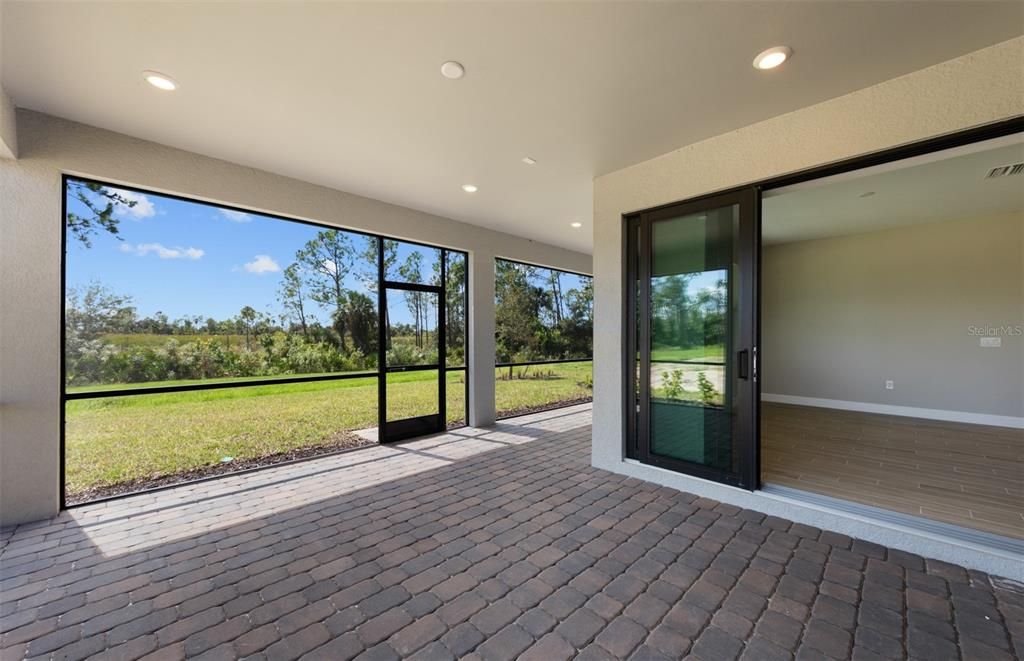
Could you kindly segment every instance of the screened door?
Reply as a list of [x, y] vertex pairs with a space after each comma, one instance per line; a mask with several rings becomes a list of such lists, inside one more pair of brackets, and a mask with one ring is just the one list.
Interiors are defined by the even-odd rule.
[[681, 204], [629, 218], [631, 290], [630, 356], [634, 360], [630, 433], [631, 454], [643, 462], [747, 488], [756, 488], [757, 462], [755, 437], [757, 360], [755, 339], [756, 269], [755, 231], [756, 191], [747, 191]]
[[381, 377], [381, 441], [389, 442], [442, 431], [445, 427], [445, 350], [443, 307], [441, 303], [442, 291], [440, 287], [427, 285], [387, 283], [384, 289], [384, 359]]

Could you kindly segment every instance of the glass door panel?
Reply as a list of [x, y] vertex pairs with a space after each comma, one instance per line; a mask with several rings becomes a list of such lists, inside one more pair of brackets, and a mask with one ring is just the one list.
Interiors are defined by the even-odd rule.
[[731, 421], [732, 413], [732, 389], [726, 386], [727, 370], [723, 357], [731, 352], [732, 338], [730, 332], [734, 315], [728, 304], [733, 268], [732, 246], [738, 220], [738, 205], [653, 222], [651, 229], [652, 245], [650, 363], [650, 433], [652, 453], [725, 470], [733, 469]]
[[443, 311], [440, 305], [441, 293], [440, 288], [424, 285], [391, 283], [384, 288], [385, 315], [382, 424], [382, 439], [387, 442], [443, 430], [445, 387], [444, 380]]
[[635, 346], [628, 350], [637, 360], [635, 439], [633, 445], [642, 461], [683, 472], [754, 489], [756, 456], [753, 437], [754, 343], [754, 287], [753, 216], [747, 195], [734, 194], [694, 203], [686, 203], [641, 216], [638, 222], [636, 261], [637, 304], [629, 307], [637, 313]]

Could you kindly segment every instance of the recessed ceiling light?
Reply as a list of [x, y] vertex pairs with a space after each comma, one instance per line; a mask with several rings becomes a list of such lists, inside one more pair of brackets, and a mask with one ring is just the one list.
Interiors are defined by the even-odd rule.
[[753, 66], [760, 70], [766, 70], [776, 68], [788, 59], [792, 55], [792, 51], [789, 47], [783, 46], [777, 46], [766, 50], [757, 55], [753, 62]]
[[580, 228], [582, 227], [582, 223], [577, 221], [570, 223], [571, 227], [576, 228]]
[[148, 70], [143, 72], [144, 79], [151, 85], [163, 91], [173, 91], [177, 89], [178, 85], [171, 77], [156, 71]]
[[533, 165], [537, 163], [537, 161], [531, 157], [528, 157], [528, 156], [521, 159], [523, 163], [527, 164], [528, 165]]
[[478, 188], [476, 185], [470, 184], [463, 184], [462, 189], [467, 193], [473, 193], [477, 192]]
[[465, 72], [465, 69], [461, 63], [454, 61], [447, 61], [442, 64], [441, 68], [441, 72], [444, 77], [451, 79], [458, 79], [464, 76]]
[[865, 198], [873, 196], [876, 194], [875, 191], [868, 191], [859, 195], [860, 198]]

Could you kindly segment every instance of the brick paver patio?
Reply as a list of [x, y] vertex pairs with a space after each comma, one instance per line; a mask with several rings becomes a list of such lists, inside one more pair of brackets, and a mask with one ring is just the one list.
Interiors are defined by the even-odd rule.
[[519, 418], [485, 431], [468, 429], [396, 446], [378, 447], [72, 510], [53, 520], [2, 531], [0, 658], [202, 658], [439, 659], [462, 657], [490, 659], [638, 658], [765, 659], [841, 658], [1008, 659], [1024, 654], [1024, 595], [1014, 583], [590, 468], [588, 406]]

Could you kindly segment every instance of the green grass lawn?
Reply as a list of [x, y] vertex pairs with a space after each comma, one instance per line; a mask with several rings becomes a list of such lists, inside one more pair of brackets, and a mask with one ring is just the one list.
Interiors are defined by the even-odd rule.
[[651, 350], [651, 361], [670, 361], [701, 360], [711, 362], [723, 360], [724, 354], [724, 346], [720, 344], [703, 347], [684, 348], [670, 347], [656, 347]]
[[[521, 379], [505, 380], [509, 374], [508, 368], [500, 368], [496, 370], [498, 377], [495, 396], [496, 408], [499, 417], [512, 415], [526, 408], [591, 397], [592, 390], [583, 385], [592, 375], [592, 362], [532, 366], [525, 373], [526, 378]], [[513, 375], [517, 376], [526, 368], [513, 368]]]
[[[69, 401], [66, 406], [66, 490], [69, 495], [95, 487], [112, 485], [142, 478], [164, 476], [219, 463], [223, 457], [249, 459], [328, 443], [341, 432], [377, 426], [377, 381], [374, 377], [342, 380]], [[499, 411], [513, 411], [589, 396], [590, 390], [578, 384], [590, 373], [590, 363], [554, 365], [546, 378], [498, 382], [496, 400]], [[428, 414], [436, 409], [437, 389], [436, 372], [424, 371], [389, 375], [389, 417], [396, 419]], [[447, 374], [447, 415], [449, 423], [463, 420], [465, 413], [464, 372]]]

